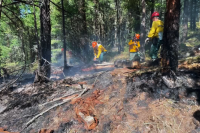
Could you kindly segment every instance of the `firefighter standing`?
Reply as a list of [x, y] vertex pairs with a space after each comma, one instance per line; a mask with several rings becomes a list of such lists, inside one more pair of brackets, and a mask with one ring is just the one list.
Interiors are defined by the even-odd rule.
[[140, 35], [138, 34], [136, 34], [133, 40], [130, 40], [129, 44], [128, 42], [129, 46], [130, 58], [130, 60], [136, 60], [137, 56], [138, 58], [138, 60], [140, 56], [138, 52], [140, 47], [140, 43], [139, 38], [140, 40]]
[[153, 61], [157, 59], [158, 58], [158, 54], [157, 56], [161, 43], [162, 45], [163, 37], [164, 24], [160, 19], [159, 21], [159, 16], [160, 16], [158, 12], [154, 12], [151, 17], [152, 21], [153, 19], [152, 27], [148, 35], [148, 37], [145, 41], [145, 43], [150, 40], [152, 41], [151, 49], [150, 50], [150, 54], [151, 58]]
[[94, 56], [94, 61], [99, 61], [101, 64], [103, 61], [103, 57], [104, 55], [107, 51], [100, 43], [94, 42], [93, 41], [92, 46], [94, 50], [94, 54], [95, 58]]

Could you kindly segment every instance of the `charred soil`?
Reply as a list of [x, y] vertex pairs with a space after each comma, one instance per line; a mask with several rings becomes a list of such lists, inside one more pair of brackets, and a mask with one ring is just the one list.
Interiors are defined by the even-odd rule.
[[[120, 68], [110, 71], [100, 72], [89, 76], [68, 78], [48, 83], [27, 85], [21, 88], [0, 93], [0, 127], [4, 128], [11, 132], [34, 133], [37, 132], [43, 133], [52, 132], [57, 133], [76, 132], [80, 133], [89, 132], [95, 132], [104, 133], [111, 132], [113, 133], [121, 131], [129, 133], [170, 132], [182, 133], [185, 132], [198, 132], [200, 129], [200, 113], [199, 109], [200, 91], [199, 92], [200, 84], [199, 69], [192, 69], [192, 67], [185, 67], [193, 64], [183, 64], [181, 67], [178, 75], [165, 76], [160, 74], [159, 70], [145, 71], [134, 69]], [[36, 118], [39, 113], [40, 115]]]

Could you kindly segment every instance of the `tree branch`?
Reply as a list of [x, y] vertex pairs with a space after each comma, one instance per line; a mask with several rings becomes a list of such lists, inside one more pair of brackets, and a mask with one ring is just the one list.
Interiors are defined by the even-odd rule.
[[[5, 7], [8, 6], [22, 3], [30, 5], [35, 5], [33, 6], [40, 7], [38, 5], [32, 4], [30, 3], [32, 2], [28, 2], [20, 0], [16, 0], [16, 2], [10, 3], [6, 5], [5, 5], [1, 7]], [[38, 2], [37, 0], [36, 2]]]
[[[52, 0], [49, 1], [55, 6], [62, 11], [62, 8], [58, 5], [56, 3], [52, 2]], [[65, 9], [64, 12], [68, 13], [66, 14], [71, 14], [71, 13], [66, 11]]]
[[12, 13], [20, 22], [23, 27], [23, 22], [21, 20], [13, 11], [6, 7], [4, 8], [6, 9]]
[[2, 12], [8, 19], [9, 17], [9, 19], [15, 26], [16, 28], [16, 23], [3, 11]]
[[3, 1], [4, 0], [0, 0], [0, 20], [1, 18], [1, 14]]

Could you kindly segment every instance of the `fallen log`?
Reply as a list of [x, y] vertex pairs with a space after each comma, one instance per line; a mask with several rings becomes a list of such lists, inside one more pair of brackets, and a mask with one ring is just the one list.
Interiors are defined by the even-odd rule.
[[114, 63], [111, 63], [108, 62], [100, 64], [95, 64], [95, 66], [103, 66], [114, 65]]
[[125, 60], [117, 60], [114, 62], [114, 66], [118, 68], [130, 68], [134, 69], [134, 68], [138, 69], [141, 68], [141, 63], [140, 65], [139, 61], [135, 61]]
[[104, 65], [100, 66], [94, 66], [87, 68], [81, 70], [83, 71], [88, 71], [101, 69], [108, 68], [114, 68], [114, 65]]

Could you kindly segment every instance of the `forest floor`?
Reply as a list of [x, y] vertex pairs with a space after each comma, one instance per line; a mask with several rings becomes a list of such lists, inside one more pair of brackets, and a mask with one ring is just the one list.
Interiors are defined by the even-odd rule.
[[80, 69], [80, 67], [69, 69], [73, 72], [77, 72], [67, 76], [63, 79], [41, 84], [29, 84], [13, 87], [8, 89], [0, 90], [0, 132], [7, 133], [11, 132], [34, 133], [84, 133], [86, 132], [91, 133], [95, 132], [104, 133], [116, 133], [120, 132], [129, 133], [181, 133], [185, 132], [194, 133], [200, 132], [200, 110], [199, 106], [200, 98], [200, 51], [197, 47], [180, 55], [179, 66], [179, 70], [176, 75], [172, 73], [171, 76], [161, 75], [159, 66], [150, 66], [139, 69], [115, 68], [111, 64], [107, 67], [103, 66], [89, 66]]

